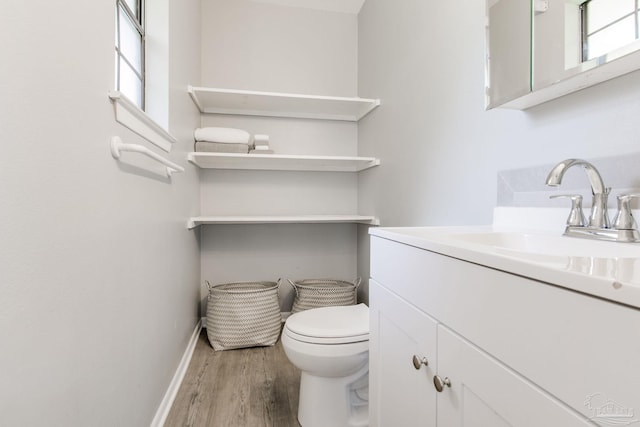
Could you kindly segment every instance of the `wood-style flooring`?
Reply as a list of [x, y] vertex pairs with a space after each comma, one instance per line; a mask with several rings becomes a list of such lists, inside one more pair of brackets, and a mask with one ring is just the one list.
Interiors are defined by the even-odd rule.
[[215, 352], [208, 342], [205, 328], [201, 333], [185, 377], [165, 423], [165, 427], [193, 427], [198, 426], [217, 427], [299, 427], [297, 416], [300, 371], [290, 363], [285, 354], [280, 341], [273, 347], [265, 347], [220, 351]]

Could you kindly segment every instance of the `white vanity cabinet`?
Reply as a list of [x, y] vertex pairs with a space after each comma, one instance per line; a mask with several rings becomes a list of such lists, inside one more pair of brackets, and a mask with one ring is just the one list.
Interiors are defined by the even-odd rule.
[[[436, 426], [467, 427], [538, 426], [568, 427], [572, 426], [629, 425], [636, 423], [640, 416], [640, 310], [430, 251], [373, 234], [371, 244], [370, 308], [371, 312], [370, 361], [370, 409], [371, 427]], [[427, 358], [429, 364], [416, 371], [411, 362], [414, 354]], [[442, 381], [449, 380], [450, 386], [437, 393], [434, 384], [436, 374]], [[385, 236], [382, 229], [372, 233]]]
[[[436, 392], [431, 382], [435, 372], [437, 322], [429, 316], [420, 311], [374, 281], [370, 281], [370, 308], [370, 426], [417, 426], [432, 427], [436, 425]], [[414, 367], [414, 357], [419, 361]]]
[[[438, 370], [442, 378], [449, 378], [451, 385], [437, 395], [437, 427], [523, 427], [560, 426], [564, 427], [581, 426], [592, 426], [592, 423], [523, 377], [467, 341], [441, 324], [438, 328], [438, 350], [437, 354]], [[447, 377], [450, 372], [451, 378]]]
[[[543, 426], [549, 420], [555, 420], [554, 425], [566, 427], [593, 425], [537, 387], [458, 335], [378, 283], [372, 280], [370, 284], [371, 326], [370, 349], [370, 402], [372, 426], [476, 427]], [[438, 372], [443, 382], [446, 378], [453, 383], [438, 394], [433, 381]], [[413, 356], [428, 362], [416, 369], [413, 363]]]

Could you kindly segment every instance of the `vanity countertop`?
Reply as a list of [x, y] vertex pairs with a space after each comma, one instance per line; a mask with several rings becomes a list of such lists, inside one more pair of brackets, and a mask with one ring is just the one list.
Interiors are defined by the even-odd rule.
[[462, 226], [458, 227], [424, 227], [370, 228], [370, 235], [379, 237], [513, 274], [634, 307], [640, 309], [640, 244], [618, 243], [562, 236], [555, 232], [496, 226]]

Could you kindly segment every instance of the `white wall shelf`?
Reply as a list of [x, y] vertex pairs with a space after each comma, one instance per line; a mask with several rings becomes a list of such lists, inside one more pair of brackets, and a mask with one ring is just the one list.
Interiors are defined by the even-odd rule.
[[380, 160], [376, 158], [362, 157], [322, 156], [294, 155], [258, 154], [215, 153], [207, 152], [193, 152], [188, 154], [188, 160], [195, 165], [204, 169], [223, 169], [256, 170], [303, 171], [348, 172], [357, 172], [380, 165]]
[[248, 224], [312, 224], [316, 223], [320, 224], [327, 223], [358, 223], [372, 225], [379, 225], [379, 220], [373, 216], [351, 215], [297, 215], [293, 216], [203, 216], [190, 218], [187, 225], [190, 230], [201, 225], [217, 225]]
[[283, 117], [334, 120], [349, 121], [357, 121], [381, 104], [379, 99], [369, 99], [354, 97], [317, 96], [312, 95], [266, 92], [213, 88], [197, 87], [189, 86], [188, 91], [194, 102], [202, 113], [231, 114], [257, 116]]
[[[248, 116], [286, 117], [357, 122], [381, 103], [379, 99], [371, 99], [307, 95], [198, 87], [189, 86], [188, 91], [193, 101], [203, 114], [230, 114]], [[381, 161], [377, 158], [363, 157], [291, 155], [271, 154], [252, 154], [193, 152], [188, 154], [188, 160], [193, 164], [204, 169], [267, 170], [288, 171], [358, 172], [379, 165]], [[379, 219], [373, 216], [353, 215], [282, 215], [278, 216], [246, 215], [225, 215], [223, 216], [201, 216], [189, 218], [187, 228], [192, 229], [202, 225], [261, 224], [311, 224], [356, 223], [371, 225], [379, 225]]]

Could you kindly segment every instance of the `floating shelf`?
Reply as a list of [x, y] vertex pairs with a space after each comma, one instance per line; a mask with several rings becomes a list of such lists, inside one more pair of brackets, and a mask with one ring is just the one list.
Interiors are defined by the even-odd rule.
[[300, 118], [351, 121], [357, 121], [381, 104], [379, 99], [367, 99], [355, 97], [339, 97], [253, 91], [197, 87], [189, 86], [188, 91], [194, 102], [202, 113], [209, 113]]
[[348, 215], [298, 215], [294, 216], [208, 216], [194, 217], [190, 218], [187, 225], [189, 230], [201, 225], [211, 225], [216, 224], [220, 225], [243, 224], [293, 224], [297, 223], [301, 224], [324, 223], [358, 223], [372, 225], [379, 225], [379, 220], [372, 216]]
[[357, 172], [380, 165], [380, 160], [376, 158], [362, 157], [311, 156], [303, 155], [252, 154], [197, 152], [193, 152], [188, 154], [188, 160], [200, 168], [219, 169], [262, 170], [345, 172]]

